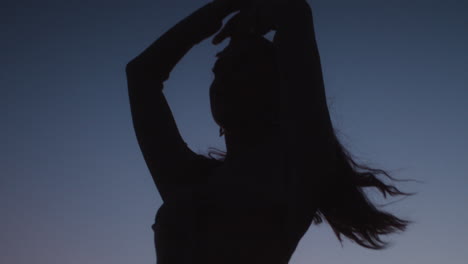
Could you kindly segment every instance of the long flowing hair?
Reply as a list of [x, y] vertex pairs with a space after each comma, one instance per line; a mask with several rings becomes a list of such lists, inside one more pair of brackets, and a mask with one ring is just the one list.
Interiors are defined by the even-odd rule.
[[[377, 208], [376, 204], [370, 200], [364, 189], [375, 188], [386, 198], [390, 196], [407, 196], [413, 194], [403, 192], [393, 185], [385, 183], [380, 177], [385, 177], [394, 181], [399, 181], [394, 178], [385, 170], [373, 168], [357, 162], [339, 140], [334, 129], [329, 129], [326, 136], [331, 139], [325, 148], [333, 153], [334, 160], [325, 163], [334, 170], [334, 175], [330, 175], [330, 180], [323, 181], [324, 186], [316, 186], [310, 184], [311, 191], [321, 190], [317, 201], [310, 201], [310, 205], [318, 203], [317, 208], [311, 208], [311, 210], [317, 209], [313, 217], [313, 223], [319, 224], [326, 220], [341, 243], [343, 235], [365, 248], [374, 249], [383, 249], [389, 244], [382, 240], [381, 236], [405, 230], [410, 221], [399, 218], [392, 214]], [[201, 155], [205, 160], [208, 166], [217, 166], [222, 165], [227, 153], [211, 147], [207, 155]], [[273, 54], [274, 48], [264, 40], [255, 42], [263, 48], [257, 48], [256, 54]], [[236, 47], [230, 45], [222, 52], [228, 52]], [[225, 133], [220, 126], [220, 137]], [[310, 180], [317, 176], [310, 174]]]
[[[334, 132], [335, 144], [335, 149], [339, 158], [336, 164], [332, 165], [336, 168], [334, 177], [335, 184], [327, 186], [321, 193], [326, 195], [320, 198], [320, 202], [313, 218], [313, 223], [318, 224], [322, 223], [324, 219], [328, 222], [340, 242], [342, 242], [342, 236], [346, 237], [366, 248], [373, 249], [384, 249], [389, 243], [382, 240], [381, 236], [405, 230], [410, 221], [401, 219], [390, 213], [379, 209], [369, 198], [364, 189], [373, 188], [377, 189], [386, 199], [389, 196], [407, 196], [413, 194], [403, 192], [393, 185], [385, 182], [378, 177], [382, 176], [394, 181], [401, 181], [394, 178], [385, 170], [373, 168], [359, 163], [353, 158], [349, 152], [339, 141]], [[222, 165], [227, 153], [215, 148], [209, 148], [208, 155], [202, 155], [211, 166], [217, 166]], [[317, 204], [316, 201], [311, 201], [311, 204]], [[318, 188], [310, 186], [311, 190]], [[309, 177], [315, 177], [315, 174]]]

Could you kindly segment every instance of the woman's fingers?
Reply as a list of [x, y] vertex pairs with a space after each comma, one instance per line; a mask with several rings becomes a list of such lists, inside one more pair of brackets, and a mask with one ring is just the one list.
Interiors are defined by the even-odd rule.
[[231, 36], [238, 26], [239, 22], [241, 18], [241, 13], [239, 12], [229, 20], [226, 24], [217, 35], [213, 38], [212, 42], [215, 46], [216, 45], [220, 43], [225, 39]]
[[[216, 36], [212, 39], [212, 43], [215, 45], [219, 44], [227, 38], [234, 35], [249, 34], [255, 34], [264, 35], [272, 30], [276, 30], [276, 20], [279, 12], [281, 12], [281, 8], [288, 4], [287, 0], [213, 0], [218, 1], [228, 4], [234, 5], [237, 9], [234, 11], [241, 11], [231, 18]], [[305, 1], [303, 0], [289, 0], [292, 1]]]
[[237, 11], [246, 7], [250, 5], [255, 0], [213, 0], [212, 3], [223, 7], [230, 13]]

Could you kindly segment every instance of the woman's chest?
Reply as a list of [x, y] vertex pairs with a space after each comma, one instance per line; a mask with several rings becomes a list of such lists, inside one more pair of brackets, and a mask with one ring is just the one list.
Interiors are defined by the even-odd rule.
[[268, 206], [279, 205], [285, 203], [285, 177], [283, 161], [278, 151], [276, 151], [271, 147], [265, 147], [262, 151], [257, 153], [251, 152], [239, 159], [228, 162], [212, 170], [208, 182], [208, 187], [215, 197], [221, 201], [233, 204], [270, 207]]

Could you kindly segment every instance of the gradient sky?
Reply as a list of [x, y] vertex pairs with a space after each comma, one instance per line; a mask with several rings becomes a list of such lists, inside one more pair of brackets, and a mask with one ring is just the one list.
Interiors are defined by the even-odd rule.
[[[11, 264], [156, 263], [151, 225], [161, 201], [138, 147], [131, 121], [124, 68], [126, 63], [177, 22], [209, 1], [205, 0], [128, 1], [42, 0], [5, 0], [0, 9], [1, 54], [0, 139], [0, 263]], [[291, 264], [380, 263], [463, 264], [468, 258], [468, 118], [468, 0], [311, 0], [331, 115], [340, 137], [353, 154], [370, 164], [391, 171], [396, 178], [412, 178], [425, 183], [403, 183], [399, 185], [404, 191], [415, 191], [419, 194], [386, 207], [390, 211], [415, 222], [406, 233], [387, 237], [394, 245], [385, 251], [370, 251], [345, 240], [343, 249], [327, 224], [311, 227], [293, 256]], [[165, 84], [165, 93], [184, 139], [194, 151], [205, 153], [208, 147], [226, 148], [209, 111], [208, 88], [213, 78], [211, 71], [216, 52], [223, 49], [204, 42], [194, 48], [177, 66]]]

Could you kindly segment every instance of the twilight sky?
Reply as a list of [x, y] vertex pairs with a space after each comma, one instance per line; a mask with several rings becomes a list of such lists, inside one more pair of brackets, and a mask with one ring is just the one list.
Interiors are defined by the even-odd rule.
[[[0, 139], [0, 263], [11, 264], [156, 263], [151, 226], [161, 201], [139, 150], [131, 122], [124, 68], [126, 63], [177, 22], [209, 0], [127, 1], [87, 0], [5, 0], [0, 9], [1, 54]], [[385, 251], [370, 251], [345, 240], [343, 249], [327, 224], [311, 227], [293, 257], [291, 264], [380, 263], [463, 264], [468, 258], [468, 118], [468, 0], [309, 0], [313, 12], [330, 110], [335, 127], [341, 131], [340, 138], [352, 153], [368, 164], [389, 170], [396, 178], [412, 178], [425, 183], [403, 183], [398, 185], [404, 190], [419, 193], [384, 208], [415, 223], [405, 233], [388, 237], [394, 244]], [[223, 49], [204, 42], [194, 48], [177, 66], [166, 83], [164, 92], [185, 140], [194, 151], [205, 153], [209, 147], [226, 148], [211, 115], [207, 90], [213, 78], [211, 71], [216, 52]]]

